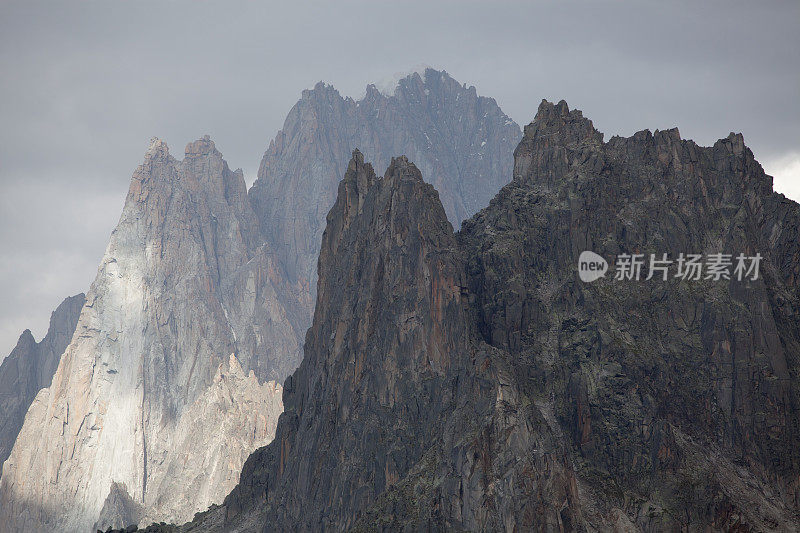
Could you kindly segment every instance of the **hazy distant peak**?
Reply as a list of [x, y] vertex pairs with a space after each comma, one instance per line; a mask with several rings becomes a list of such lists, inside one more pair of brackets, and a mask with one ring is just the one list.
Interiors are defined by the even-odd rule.
[[384, 79], [374, 84], [375, 88], [382, 94], [387, 97], [394, 96], [395, 92], [401, 81], [417, 75], [424, 81], [426, 76], [429, 71], [436, 72], [440, 72], [425, 64], [419, 64], [410, 70], [397, 72], [392, 76]]

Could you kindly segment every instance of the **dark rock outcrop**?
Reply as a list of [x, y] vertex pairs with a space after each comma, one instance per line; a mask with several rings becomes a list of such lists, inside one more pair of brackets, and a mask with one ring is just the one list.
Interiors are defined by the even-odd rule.
[[[629, 138], [614, 137], [605, 143], [590, 121], [564, 103], [543, 103], [515, 153], [515, 180], [461, 230], [459, 241], [469, 259], [470, 287], [483, 340], [512, 356], [524, 393], [552, 410], [570, 444], [579, 483], [596, 503], [582, 508], [589, 524], [602, 523], [619, 509], [642, 530], [706, 529], [789, 530], [798, 528], [800, 456], [800, 378], [800, 292], [798, 288], [800, 207], [772, 190], [772, 184], [739, 135], [732, 134], [708, 149], [680, 138], [677, 130], [640, 132]], [[590, 249], [610, 259], [623, 253], [666, 254], [674, 260], [682, 253], [763, 255], [759, 279], [686, 281], [675, 278], [675, 265], [668, 280], [622, 281], [609, 276], [590, 285], [576, 279], [578, 254]]]
[[[680, 138], [676, 129], [604, 141], [588, 119], [561, 103], [543, 103], [515, 153], [514, 180], [454, 235], [435, 192], [404, 157], [393, 160], [384, 178], [378, 180], [358, 152], [353, 156], [329, 217], [320, 252], [318, 299], [301, 366], [286, 383], [283, 413], [273, 442], [247, 459], [238, 485], [222, 504], [178, 529], [188, 531], [359, 530], [653, 531], [676, 530], [793, 531], [799, 529], [800, 327], [798, 276], [800, 206], [773, 192], [770, 181], [737, 134], [704, 148]], [[611, 275], [590, 284], [577, 279], [577, 259], [584, 249], [611, 258], [623, 253], [740, 253], [763, 256], [759, 279], [732, 280], [617, 280]]]
[[36, 342], [30, 330], [25, 330], [20, 337], [16, 346], [9, 356], [5, 358], [0, 366], [0, 475], [3, 464], [8, 457], [24, 421], [25, 414], [39, 390], [50, 386], [51, 381], [63, 353], [73, 336], [86, 297], [82, 293], [65, 299], [51, 315], [48, 331], [42, 341]]
[[[404, 158], [394, 159], [383, 179], [376, 179], [370, 165], [356, 152], [340, 185], [338, 200], [330, 212], [320, 254], [320, 285], [314, 324], [306, 338], [307, 357], [286, 385], [282, 432], [276, 435], [278, 445], [250, 458], [244, 469], [247, 485], [241, 484], [228, 500], [230, 515], [248, 509], [246, 502], [263, 497], [276, 502], [265, 510], [262, 520], [271, 524], [295, 524], [304, 529], [347, 527], [357, 512], [406, 475], [411, 467], [420, 461], [427, 441], [435, 437], [439, 423], [457, 400], [459, 384], [455, 379], [473, 359], [460, 291], [465, 280], [451, 228], [434, 188], [424, 183], [418, 170]], [[295, 460], [301, 457], [322, 459], [310, 462]]]

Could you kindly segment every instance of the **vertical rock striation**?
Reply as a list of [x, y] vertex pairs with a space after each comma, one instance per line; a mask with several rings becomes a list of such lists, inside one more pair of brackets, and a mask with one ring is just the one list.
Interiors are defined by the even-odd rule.
[[[360, 152], [355, 152], [339, 187], [338, 198], [328, 216], [319, 259], [319, 290], [313, 325], [306, 338], [306, 357], [298, 370], [285, 382], [284, 411], [274, 445], [256, 452], [246, 463], [240, 484], [226, 501], [227, 527], [234, 527], [238, 517], [255, 511], [258, 520], [277, 529], [297, 527], [303, 530], [341, 529], [353, 524], [356, 514], [401, 479], [418, 463], [447, 415], [471, 381], [458, 382], [476, 356], [469, 344], [470, 333], [461, 294], [465, 279], [452, 230], [436, 191], [422, 180], [419, 170], [404, 157], [393, 159], [384, 177], [378, 180]], [[255, 502], [268, 502], [264, 509]]]
[[85, 301], [85, 295], [82, 293], [65, 299], [51, 315], [48, 331], [42, 341], [37, 343], [29, 330], [25, 330], [19, 339], [17, 345], [8, 357], [3, 360], [0, 371], [0, 476], [2, 473], [2, 464], [8, 457], [24, 421], [25, 414], [38, 391], [45, 387], [49, 387], [61, 356], [71, 340], [77, 324], [80, 313]]
[[[250, 208], [241, 171], [231, 171], [208, 137], [187, 145], [183, 162], [172, 158], [164, 142], [154, 139], [142, 164], [134, 174], [122, 214], [90, 290], [74, 336], [60, 362], [50, 387], [40, 391], [31, 405], [0, 481], [0, 531], [27, 531], [51, 528], [82, 532], [93, 525], [110, 493], [125, 491], [153, 519], [186, 520], [209, 503], [220, 500], [236, 482], [235, 472], [249, 452], [270, 440], [275, 417], [280, 410], [279, 386], [256, 383], [286, 371], [285, 355], [298, 349], [290, 311], [286, 311], [274, 293], [291, 293], [293, 288], [270, 282], [277, 279], [269, 251], [262, 246], [254, 213]], [[222, 403], [217, 374], [232, 352], [237, 354], [224, 378], [235, 376], [238, 384]], [[174, 493], [172, 483], [193, 484], [192, 493]]]

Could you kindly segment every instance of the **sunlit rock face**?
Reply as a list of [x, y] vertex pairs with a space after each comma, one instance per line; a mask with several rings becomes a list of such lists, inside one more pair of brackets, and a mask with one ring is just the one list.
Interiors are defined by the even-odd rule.
[[[270, 253], [261, 246], [257, 222], [249, 204], [241, 171], [231, 171], [208, 137], [187, 145], [183, 161], [173, 159], [163, 141], [154, 140], [133, 177], [124, 208], [87, 297], [74, 336], [61, 359], [51, 385], [36, 396], [3, 473], [0, 489], [0, 528], [4, 531], [30, 531], [48, 528], [85, 531], [94, 524], [115, 482], [142, 508], [145, 515], [162, 520], [183, 520], [225, 495], [236, 482], [239, 463], [252, 450], [270, 440], [275, 419], [281, 410], [279, 387], [257, 384], [286, 371], [281, 365], [285, 354], [297, 351], [300, 335], [274, 293], [291, 294], [293, 288], [271, 284], [275, 270]], [[220, 383], [233, 378], [242, 384], [229, 402], [222, 401]], [[174, 491], [171, 483], [206, 478], [188, 493]], [[226, 456], [219, 455], [224, 443]]]
[[[359, 153], [353, 154], [321, 242], [317, 306], [301, 366], [285, 383], [284, 408], [272, 443], [254, 453], [244, 465], [239, 483], [222, 504], [181, 527], [180, 531], [797, 531], [800, 508], [800, 276], [800, 205], [772, 191], [771, 180], [736, 133], [704, 148], [680, 137], [676, 129], [607, 140], [580, 111], [544, 101], [516, 150], [513, 180], [454, 235], [436, 192], [405, 157], [393, 160], [383, 179], [376, 177]], [[621, 253], [759, 253], [764, 257], [759, 278], [615, 280], [611, 275], [587, 284], [578, 278], [578, 257], [587, 249], [609, 259]]]
[[16, 347], [0, 366], [0, 474], [2, 474], [2, 464], [8, 457], [24, 421], [25, 414], [39, 390], [49, 387], [61, 356], [71, 340], [85, 299], [85, 294], [79, 294], [65, 299], [51, 315], [48, 331], [42, 341], [37, 343], [28, 329], [20, 337]]
[[236, 358], [232, 353], [228, 361], [220, 364], [211, 385], [186, 409], [173, 433], [156, 435], [155, 439], [164, 441], [155, 447], [172, 450], [162, 453], [149, 478], [150, 492], [159, 496], [147, 507], [130, 498], [126, 487], [116, 484], [105, 501], [99, 518], [92, 529], [105, 531], [109, 526], [123, 528], [132, 524], [157, 522], [172, 516], [186, 517], [186, 509], [203, 510], [220, 501], [220, 487], [231, 487], [238, 482], [241, 466], [253, 450], [273, 440], [278, 418], [282, 411], [282, 387], [273, 381], [260, 384], [252, 370], [247, 376]]

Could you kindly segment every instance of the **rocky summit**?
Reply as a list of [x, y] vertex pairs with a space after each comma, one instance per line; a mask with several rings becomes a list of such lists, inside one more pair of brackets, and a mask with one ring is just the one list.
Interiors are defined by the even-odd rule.
[[[322, 237], [316, 307], [301, 366], [285, 383], [284, 406], [274, 441], [247, 459], [238, 484], [222, 503], [183, 526], [150, 526], [149, 531], [678, 531], [797, 531], [800, 527], [800, 232], [800, 206], [778, 194], [740, 135], [732, 134], [707, 148], [682, 139], [675, 129], [606, 140], [580, 112], [544, 100], [516, 150], [512, 182], [454, 234], [438, 193], [405, 157], [394, 158], [381, 179], [358, 151], [352, 156]], [[637, 255], [678, 258], [680, 253], [761, 255], [759, 275], [687, 278], [673, 265], [667, 276], [617, 276], [618, 259]], [[591, 283], [579, 280], [577, 259], [587, 249], [610, 261], [610, 273]]]
[[[256, 181], [248, 194], [266, 237], [278, 254], [290, 279], [307, 283], [312, 291], [316, 288], [316, 266], [327, 214], [336, 199], [337, 185], [345, 171], [353, 148], [358, 147], [377, 168], [385, 169], [394, 155], [404, 154], [417, 165], [437, 189], [449, 220], [456, 226], [483, 207], [510, 178], [513, 150], [521, 136], [520, 127], [503, 113], [494, 99], [478, 95], [474, 87], [459, 83], [445, 72], [429, 68], [400, 79], [391, 94], [384, 94], [371, 84], [360, 100], [341, 96], [335, 88], [320, 82], [313, 89], [304, 91], [301, 99], [290, 111], [283, 126], [263, 156]], [[313, 304], [308, 308], [309, 322], [313, 308]]]

